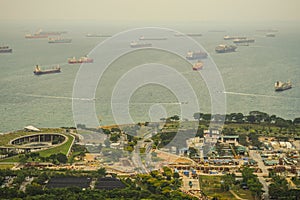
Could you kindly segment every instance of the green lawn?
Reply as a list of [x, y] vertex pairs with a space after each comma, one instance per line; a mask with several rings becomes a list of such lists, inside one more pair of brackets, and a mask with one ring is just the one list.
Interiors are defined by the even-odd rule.
[[20, 158], [19, 160], [19, 155], [15, 155], [17, 156], [8, 157], [10, 158], [1, 159], [0, 162], [19, 162]]
[[66, 154], [67, 154], [68, 151], [71, 147], [72, 143], [74, 139], [74, 137], [70, 135], [65, 135], [68, 137], [68, 141], [62, 145], [52, 148], [45, 150], [39, 151], [41, 157], [47, 157], [53, 154], [61, 153]]
[[5, 169], [10, 169], [15, 165], [11, 164], [0, 164], [0, 170]]

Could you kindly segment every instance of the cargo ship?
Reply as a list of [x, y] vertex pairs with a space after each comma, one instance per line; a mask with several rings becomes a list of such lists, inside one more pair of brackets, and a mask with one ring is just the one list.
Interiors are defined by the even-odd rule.
[[138, 39], [141, 40], [167, 40], [167, 38], [163, 37], [146, 37], [142, 36]]
[[55, 68], [46, 70], [41, 70], [39, 66], [37, 65], [36, 64], [35, 70], [32, 72], [36, 75], [50, 74], [53, 73], [60, 73], [61, 71], [61, 69], [58, 64]]
[[235, 39], [234, 38], [233, 43], [239, 44], [237, 43], [253, 43], [256, 41], [253, 39], [249, 39], [245, 38], [247, 39]]
[[63, 38], [57, 37], [59, 38], [49, 38], [48, 43], [71, 43], [72, 41], [72, 39], [67, 38]]
[[37, 33], [31, 34], [27, 34], [26, 33], [25, 38], [30, 39], [46, 38], [48, 38], [48, 36], [59, 35], [64, 34], [62, 33], [67, 33], [65, 32], [49, 31], [42, 31], [41, 29], [36, 32]]
[[44, 38], [48, 38], [48, 35], [33, 34], [26, 34], [25, 37], [27, 39], [35, 39]]
[[215, 49], [216, 52], [219, 53], [223, 53], [234, 52], [237, 48], [238, 47], [234, 45], [220, 44], [222, 45], [218, 45]]
[[192, 51], [189, 51], [186, 56], [186, 59], [190, 60], [201, 59], [207, 58], [208, 54], [206, 52], [200, 51], [196, 52]]
[[0, 53], [12, 53], [12, 48], [11, 48], [8, 46], [0, 46]]
[[277, 36], [273, 33], [268, 33], [267, 32], [266, 37], [274, 37]]
[[87, 58], [89, 57], [85, 56], [83, 57], [82, 57], [78, 59], [74, 58], [76, 57], [70, 58], [68, 60], [69, 65], [70, 64], [85, 63], [93, 63], [93, 59], [91, 58]]
[[241, 39], [247, 39], [247, 37], [245, 36], [232, 36], [226, 35], [225, 37], [224, 35], [224, 40], [228, 40]]
[[38, 32], [38, 34], [43, 35], [51, 36], [65, 34], [63, 33], [68, 33], [65, 31], [42, 31], [41, 28]]
[[87, 34], [84, 36], [89, 37], [111, 37], [111, 35], [107, 35], [97, 34]]
[[199, 61], [193, 65], [192, 69], [195, 71], [203, 69], [203, 63], [200, 61]]
[[188, 33], [185, 35], [192, 37], [199, 37], [203, 35], [199, 33], [198, 33]]
[[135, 48], [150, 47], [153, 45], [150, 43], [142, 43], [134, 41], [130, 43], [130, 47]]
[[203, 35], [199, 33], [186, 33], [188, 34], [180, 33], [175, 33], [174, 36], [179, 37], [186, 36], [195, 37], [199, 37]]
[[282, 91], [287, 90], [292, 88], [292, 85], [290, 81], [285, 82], [277, 81], [275, 83], [275, 91]]

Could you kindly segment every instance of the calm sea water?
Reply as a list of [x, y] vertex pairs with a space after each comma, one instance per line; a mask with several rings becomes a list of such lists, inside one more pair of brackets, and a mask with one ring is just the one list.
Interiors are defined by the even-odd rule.
[[[7, 44], [13, 48], [13, 54], [0, 54], [0, 133], [18, 129], [30, 124], [40, 127], [74, 126], [72, 111], [72, 93], [74, 80], [80, 65], [66, 65], [67, 58], [75, 56], [79, 57], [87, 54], [98, 44], [106, 38], [88, 38], [84, 35], [88, 33], [114, 34], [129, 28], [146, 26], [141, 23], [131, 23], [75, 22], [9, 22], [1, 22], [0, 44]], [[148, 24], [151, 25], [165, 27], [188, 33], [202, 33], [203, 37], [194, 37], [210, 54], [221, 72], [227, 94], [227, 112], [241, 112], [245, 114], [253, 110], [258, 110], [290, 119], [300, 116], [300, 28], [294, 22], [284, 23], [236, 24], [216, 23], [192, 23]], [[128, 55], [113, 63], [98, 87], [96, 97], [96, 103], [97, 115], [103, 124], [114, 123], [111, 115], [110, 98], [112, 87], [124, 72], [134, 66], [133, 57], [143, 58], [143, 52], [137, 52], [136, 55]], [[164, 88], [154, 85], [150, 85], [138, 89], [132, 96], [132, 101], [140, 103], [131, 105], [131, 110], [134, 120], [139, 121], [149, 120], [148, 112], [151, 102], [175, 102], [176, 98]], [[214, 49], [219, 43], [224, 43], [223, 36], [228, 35], [245, 35], [256, 39], [255, 43], [248, 46], [239, 46], [236, 53], [222, 54], [215, 54]], [[35, 31], [40, 28], [46, 31], [69, 31], [65, 36], [73, 39], [72, 44], [50, 44], [44, 39], [25, 39], [24, 35]], [[40, 76], [33, 76], [33, 70], [36, 63], [46, 68], [58, 64], [62, 65], [62, 73]], [[210, 112], [209, 96], [204, 84], [200, 83], [196, 93], [201, 101], [201, 112]], [[276, 80], [290, 80], [293, 84], [293, 89], [278, 93], [274, 92], [273, 86]], [[258, 32], [257, 29], [269, 29], [272, 28], [278, 29], [275, 38], [265, 38], [265, 32]], [[181, 60], [176, 61], [167, 55], [162, 54], [167, 63], [177, 68], [185, 63]], [[168, 115], [179, 114], [178, 105], [165, 105]], [[193, 73], [186, 76], [193, 81]], [[149, 55], [155, 56], [157, 51]]]

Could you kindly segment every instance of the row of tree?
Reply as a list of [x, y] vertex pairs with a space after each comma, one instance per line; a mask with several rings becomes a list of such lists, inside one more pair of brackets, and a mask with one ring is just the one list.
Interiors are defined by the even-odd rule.
[[248, 113], [250, 114], [249, 115], [245, 115], [242, 113], [232, 113], [224, 115], [216, 114], [212, 115], [212, 114], [203, 113], [199, 112], [195, 112], [193, 116], [195, 120], [204, 121], [220, 121], [240, 123], [246, 123], [244, 122], [251, 123], [271, 123], [275, 124], [279, 126], [283, 126], [283, 127], [291, 125], [291, 124], [296, 125], [300, 125], [300, 117], [293, 120], [286, 120], [282, 118], [275, 115], [270, 115], [266, 113], [258, 111], [252, 111]]

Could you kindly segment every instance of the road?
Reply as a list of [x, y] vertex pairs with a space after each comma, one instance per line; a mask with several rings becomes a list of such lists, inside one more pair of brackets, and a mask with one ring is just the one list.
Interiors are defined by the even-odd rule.
[[262, 173], [258, 173], [257, 175], [259, 180], [263, 186], [264, 193], [262, 195], [264, 200], [270, 199], [269, 198], [269, 189], [268, 185], [263, 176], [268, 176], [269, 174], [269, 172], [266, 166], [265, 166], [259, 153], [256, 153], [258, 152], [254, 150], [250, 150], [249, 153], [250, 157], [257, 162], [258, 166], [262, 171]]

